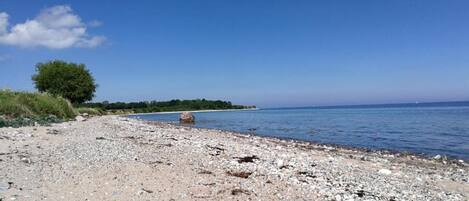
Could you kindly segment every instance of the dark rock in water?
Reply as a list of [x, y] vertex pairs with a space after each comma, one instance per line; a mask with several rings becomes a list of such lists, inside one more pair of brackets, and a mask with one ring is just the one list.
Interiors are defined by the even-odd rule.
[[249, 128], [248, 131], [250, 132], [254, 132], [258, 129], [256, 128]]
[[314, 135], [318, 133], [318, 130], [314, 129], [310, 129], [308, 132], [309, 135]]
[[195, 123], [195, 119], [194, 115], [190, 112], [182, 112], [179, 119], [180, 121], [180, 123]]

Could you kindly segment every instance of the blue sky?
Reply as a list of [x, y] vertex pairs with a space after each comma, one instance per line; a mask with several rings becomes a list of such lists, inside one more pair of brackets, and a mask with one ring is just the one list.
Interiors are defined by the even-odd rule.
[[[95, 100], [124, 101], [183, 99], [201, 98], [230, 100], [235, 103], [271, 107], [412, 102], [469, 100], [469, 11], [469, 1], [458, 0], [448, 1], [417, 0], [385, 1], [257, 1], [253, 0], [237, 1], [202, 0], [186, 1], [87, 1], [1, 0], [0, 11], [9, 24], [2, 25], [0, 13], [0, 88], [7, 87], [17, 90], [34, 90], [31, 78], [36, 63], [56, 59], [87, 64], [99, 85]], [[15, 30], [15, 26], [25, 28]]]

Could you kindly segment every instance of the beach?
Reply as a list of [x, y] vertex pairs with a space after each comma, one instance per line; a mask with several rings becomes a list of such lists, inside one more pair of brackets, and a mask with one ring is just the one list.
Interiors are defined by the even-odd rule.
[[384, 152], [377, 152], [256, 136], [211, 129], [192, 128], [164, 123], [152, 122], [117, 116], [101, 116], [46, 126], [11, 128], [0, 128], [0, 200], [203, 200], [422, 200], [469, 200], [469, 167], [466, 162], [441, 158], [431, 159], [413, 155]]

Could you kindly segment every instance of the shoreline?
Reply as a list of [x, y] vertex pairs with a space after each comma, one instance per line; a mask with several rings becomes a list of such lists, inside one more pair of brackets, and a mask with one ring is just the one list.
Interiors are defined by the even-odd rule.
[[260, 110], [260, 108], [249, 108], [247, 109], [232, 109], [214, 110], [197, 110], [181, 111], [177, 111], [159, 112], [141, 113], [134, 113], [126, 115], [128, 116], [136, 116], [145, 115], [162, 114], [176, 114], [184, 112], [200, 113], [209, 112], [225, 112], [242, 111], [251, 111]]
[[37, 200], [51, 199], [72, 200], [251, 200], [467, 200], [469, 196], [469, 167], [466, 163], [446, 162], [426, 159], [410, 155], [397, 155], [389, 153], [371, 152], [299, 141], [257, 136], [221, 130], [188, 127], [113, 115], [109, 116], [92, 117], [84, 120], [54, 124], [49, 127], [0, 128], [0, 169], [4, 170], [5, 174], [0, 174], [0, 199]]
[[450, 156], [443, 155], [437, 154], [441, 156], [441, 159], [435, 160], [435, 156], [433, 156], [423, 153], [419, 153], [403, 151], [399, 150], [387, 149], [374, 149], [370, 148], [328, 143], [324, 143], [313, 141], [302, 140], [293, 138], [285, 138], [273, 136], [263, 136], [254, 134], [247, 132], [242, 132], [234, 131], [212, 128], [205, 128], [191, 127], [190, 125], [186, 125], [177, 123], [168, 122], [152, 120], [146, 120], [132, 117], [120, 116], [122, 118], [128, 118], [134, 120], [140, 121], [146, 124], [153, 125], [169, 125], [182, 128], [204, 130], [208, 132], [212, 131], [217, 132], [224, 133], [237, 136], [252, 137], [264, 138], [268, 140], [275, 141], [281, 141], [285, 143], [290, 143], [299, 145], [315, 149], [332, 149], [343, 150], [349, 152], [360, 152], [369, 154], [374, 155], [391, 155], [394, 157], [400, 157], [423, 160], [430, 162], [440, 162], [443, 164], [447, 164], [447, 163], [459, 165], [469, 165], [466, 160]]
[[337, 144], [331, 143], [323, 143], [314, 141], [310, 141], [292, 138], [271, 136], [262, 136], [247, 132], [232, 131], [228, 130], [212, 128], [201, 128], [193, 127], [189, 125], [179, 124], [181, 123], [168, 122], [153, 120], [148, 120], [132, 117], [127, 116], [123, 115], [122, 118], [128, 118], [144, 122], [148, 124], [154, 124], [152, 123], [161, 124], [166, 124], [181, 127], [193, 129], [203, 129], [229, 133], [236, 135], [254, 136], [264, 138], [287, 141], [294, 143], [302, 143], [309, 144], [313, 146], [324, 146], [349, 150], [354, 151], [366, 152], [368, 153], [372, 152], [380, 154], [391, 154], [397, 156], [411, 156], [415, 158], [419, 158], [427, 160], [435, 160], [435, 157], [439, 156], [442, 158], [438, 160], [457, 164], [466, 163], [469, 160], [441, 154], [433, 155], [400, 150], [382, 148], [380, 149], [376, 149], [363, 147], [359, 147], [348, 145]]

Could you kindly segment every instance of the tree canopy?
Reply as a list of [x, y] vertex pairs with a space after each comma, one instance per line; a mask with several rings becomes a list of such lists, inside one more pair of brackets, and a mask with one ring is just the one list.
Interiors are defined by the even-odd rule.
[[61, 96], [69, 100], [73, 103], [82, 103], [91, 100], [94, 96], [97, 86], [93, 77], [84, 64], [69, 63], [59, 60], [55, 60], [44, 63], [38, 63], [36, 66], [36, 74], [32, 76], [36, 88], [41, 92], [47, 92], [51, 94]]

